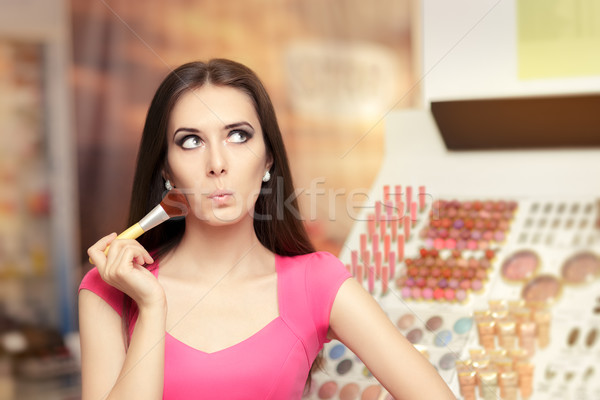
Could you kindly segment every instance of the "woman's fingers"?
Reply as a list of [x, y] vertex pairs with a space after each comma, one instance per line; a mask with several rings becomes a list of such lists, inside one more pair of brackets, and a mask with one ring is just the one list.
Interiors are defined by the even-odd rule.
[[144, 254], [144, 260], [146, 264], [150, 264], [154, 263], [154, 260], [149, 253], [146, 252], [145, 256]]
[[151, 258], [149, 254], [136, 240], [130, 239], [116, 239], [108, 249], [107, 258], [107, 264], [110, 265], [108, 273], [111, 275], [121, 275], [130, 272], [134, 264], [144, 265], [146, 258]]
[[106, 262], [102, 265], [98, 265], [98, 269], [103, 280], [112, 286], [127, 294], [135, 300], [139, 305], [156, 303], [156, 299], [161, 300], [164, 296], [164, 292], [154, 275], [142, 265], [155, 262], [146, 249], [134, 239], [115, 239], [111, 244], [106, 255]]
[[143, 265], [155, 262], [148, 252], [140, 243], [133, 239], [117, 239], [116, 233], [112, 233], [99, 240], [87, 250], [91, 261], [96, 265], [102, 279], [110, 285], [132, 297], [140, 307], [145, 305], [150, 306], [161, 303], [164, 299], [164, 291], [155, 276]]
[[95, 265], [99, 265], [99, 263], [105, 264], [106, 260], [106, 255], [105, 257], [104, 251], [117, 236], [118, 235], [114, 232], [104, 237], [99, 240], [89, 248], [87, 252], [90, 259]]

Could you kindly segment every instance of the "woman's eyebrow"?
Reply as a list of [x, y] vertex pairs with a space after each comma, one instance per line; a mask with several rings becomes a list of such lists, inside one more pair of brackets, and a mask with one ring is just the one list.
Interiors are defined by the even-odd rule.
[[178, 128], [173, 134], [173, 136], [174, 138], [176, 134], [181, 131], [182, 132], [196, 133], [200, 133], [201, 132], [197, 129], [193, 128], [181, 127], [182, 128]]
[[254, 130], [253, 126], [249, 123], [245, 121], [239, 121], [241, 122], [236, 122], [225, 126], [224, 129], [232, 129], [237, 128], [242, 126], [246, 126], [253, 130]]
[[[241, 122], [230, 123], [232, 124], [225, 125], [223, 129], [226, 130], [238, 128], [244, 126], [248, 127], [252, 130], [254, 130], [253, 126], [248, 122], [244, 121], [239, 121]], [[173, 134], [173, 138], [175, 137], [177, 133], [182, 132], [194, 133], [196, 134], [200, 133], [200, 129], [186, 127], [182, 127], [177, 129], [176, 129], [174, 133]]]

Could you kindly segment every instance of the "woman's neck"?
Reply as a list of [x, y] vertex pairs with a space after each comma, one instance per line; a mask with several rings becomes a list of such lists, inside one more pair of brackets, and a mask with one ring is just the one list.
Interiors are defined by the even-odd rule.
[[217, 278], [230, 273], [234, 275], [252, 273], [261, 273], [259, 266], [264, 265], [268, 268], [269, 261], [273, 256], [259, 241], [254, 230], [252, 218], [245, 218], [235, 223], [221, 226], [212, 226], [196, 219], [189, 218], [186, 222], [185, 232], [180, 243], [171, 254], [166, 257], [165, 262], [170, 275], [174, 274], [185, 279], [201, 275], [206, 278]]

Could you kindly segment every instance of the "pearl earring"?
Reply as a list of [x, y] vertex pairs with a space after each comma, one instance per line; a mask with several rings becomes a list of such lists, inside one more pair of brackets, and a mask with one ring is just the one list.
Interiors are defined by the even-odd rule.
[[267, 170], [264, 175], [262, 179], [263, 182], [268, 182], [270, 180], [271, 176], [269, 171]]
[[165, 186], [166, 190], [170, 190], [169, 191], [173, 189], [174, 188], [170, 181], [171, 180], [166, 180], [165, 182]]

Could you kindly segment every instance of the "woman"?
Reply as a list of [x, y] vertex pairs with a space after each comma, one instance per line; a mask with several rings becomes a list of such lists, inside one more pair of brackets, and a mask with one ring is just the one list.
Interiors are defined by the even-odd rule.
[[270, 99], [256, 75], [245, 66], [225, 59], [185, 64], [169, 74], [156, 93], [149, 110], [140, 147], [130, 209], [130, 223], [135, 223], [160, 201], [165, 189], [176, 187], [185, 192], [190, 209], [186, 219], [166, 222], [145, 234], [140, 240], [115, 240], [115, 233], [101, 239], [87, 250], [96, 267], [82, 281], [79, 296], [83, 399], [261, 399], [300, 399], [312, 365], [324, 343], [335, 337], [355, 352], [396, 399], [436, 399], [455, 398], [434, 369], [397, 330], [370, 295], [350, 276], [338, 259], [327, 253], [314, 251], [298, 215], [286, 153]]

